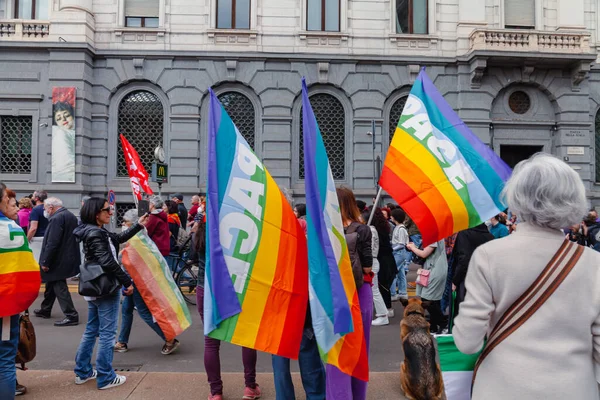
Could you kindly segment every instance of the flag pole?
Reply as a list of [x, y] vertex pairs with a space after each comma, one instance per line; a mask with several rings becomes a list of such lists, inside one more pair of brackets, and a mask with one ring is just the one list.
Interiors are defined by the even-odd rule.
[[374, 215], [375, 209], [379, 203], [382, 193], [382, 189], [380, 186], [375, 200], [375, 201], [371, 210], [371, 211], [367, 225], [370, 225], [373, 219]]

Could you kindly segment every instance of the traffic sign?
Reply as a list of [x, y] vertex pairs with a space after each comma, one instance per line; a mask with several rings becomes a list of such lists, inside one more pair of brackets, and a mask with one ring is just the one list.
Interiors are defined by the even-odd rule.
[[108, 195], [108, 201], [110, 205], [114, 205], [116, 201], [116, 196], [114, 191], [113, 190], [109, 190]]
[[153, 163], [152, 166], [152, 181], [160, 184], [168, 182], [168, 166], [167, 164], [157, 163]]

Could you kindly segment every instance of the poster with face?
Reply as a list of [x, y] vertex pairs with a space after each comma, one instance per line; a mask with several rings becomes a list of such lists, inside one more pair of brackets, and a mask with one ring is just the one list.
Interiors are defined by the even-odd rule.
[[52, 182], [60, 182], [75, 183], [75, 113], [76, 87], [54, 87], [52, 93], [52, 102], [53, 106], [52, 113]]

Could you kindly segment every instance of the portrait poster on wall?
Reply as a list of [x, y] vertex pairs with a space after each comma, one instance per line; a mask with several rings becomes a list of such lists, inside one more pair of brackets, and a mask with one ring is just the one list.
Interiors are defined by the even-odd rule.
[[52, 93], [52, 170], [52, 182], [60, 182], [75, 183], [75, 111], [76, 91], [76, 87], [54, 87]]

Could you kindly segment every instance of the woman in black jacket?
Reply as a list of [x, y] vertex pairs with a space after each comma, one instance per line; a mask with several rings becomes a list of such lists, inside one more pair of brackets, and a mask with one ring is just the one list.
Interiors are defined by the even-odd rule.
[[[98, 389], [107, 389], [121, 385], [126, 381], [126, 377], [115, 374], [112, 364], [113, 356], [113, 349], [117, 326], [120, 295], [118, 288], [114, 293], [95, 298], [85, 298], [88, 302], [88, 320], [86, 328], [76, 354], [75, 383], [79, 385], [96, 378]], [[82, 223], [73, 232], [79, 242], [83, 242], [85, 263], [98, 263], [109, 278], [124, 286], [123, 293], [127, 296], [132, 294], [133, 290], [132, 282], [128, 275], [122, 270], [118, 262], [118, 255], [119, 244], [126, 242], [142, 229], [148, 216], [144, 216], [129, 229], [119, 234], [107, 231], [103, 226], [109, 223], [113, 210], [105, 199], [97, 198], [91, 198], [84, 203], [80, 215]], [[99, 340], [96, 362], [96, 369], [92, 368], [91, 359], [97, 336]]]

